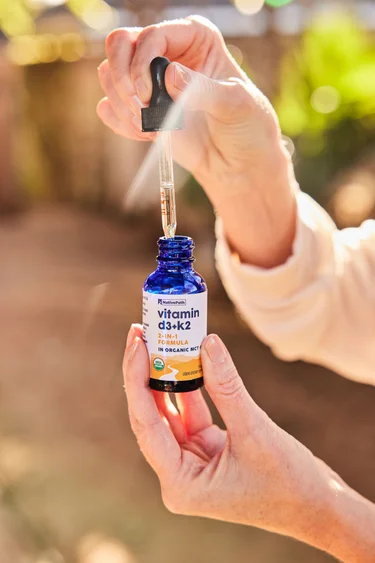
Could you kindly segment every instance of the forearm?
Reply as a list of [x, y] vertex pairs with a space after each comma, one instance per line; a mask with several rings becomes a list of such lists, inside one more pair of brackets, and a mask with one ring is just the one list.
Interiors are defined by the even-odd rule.
[[252, 167], [239, 172], [231, 173], [229, 178], [224, 175], [200, 178], [200, 181], [208, 194], [218, 215], [221, 219], [226, 238], [231, 247], [232, 251], [238, 255], [242, 263], [267, 268], [272, 268], [284, 263], [291, 254], [296, 227], [296, 192], [298, 188], [295, 180], [291, 159], [282, 145], [275, 147], [272, 158], [264, 156], [264, 163], [259, 159], [257, 168]]
[[342, 479], [320, 460], [314, 458], [317, 468], [318, 482], [312, 485], [315, 497], [309, 500], [303, 495], [295, 498], [294, 505], [295, 517], [290, 530], [286, 530], [287, 535], [311, 545], [332, 555], [344, 563], [375, 563], [375, 505], [350, 488]]
[[330, 526], [329, 542], [325, 549], [344, 563], [373, 563], [375, 560], [375, 505], [363, 497], [338, 478], [333, 477], [331, 485], [334, 490], [334, 496], [333, 501], [329, 503], [327, 507], [328, 519]]

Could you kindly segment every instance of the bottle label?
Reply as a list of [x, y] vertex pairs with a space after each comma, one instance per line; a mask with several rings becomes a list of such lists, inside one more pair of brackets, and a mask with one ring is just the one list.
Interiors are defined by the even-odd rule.
[[207, 333], [207, 291], [195, 294], [172, 295], [148, 293], [143, 291], [143, 338], [147, 346], [150, 358], [150, 377], [156, 379], [164, 381], [186, 381], [202, 377], [202, 367], [200, 357], [200, 350], [202, 342]]

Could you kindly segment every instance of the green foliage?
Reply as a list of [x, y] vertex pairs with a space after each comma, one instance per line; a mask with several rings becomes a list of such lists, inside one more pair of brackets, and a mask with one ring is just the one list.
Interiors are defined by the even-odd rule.
[[299, 160], [297, 167], [297, 175], [304, 189], [321, 200], [324, 195], [319, 192], [338, 170], [353, 163], [366, 148], [375, 141], [374, 123], [375, 107], [375, 51], [369, 37], [349, 15], [342, 12], [337, 12], [330, 14], [325, 14], [315, 21], [305, 33], [297, 49], [287, 54], [282, 64], [280, 94], [275, 103], [283, 132], [294, 139]]

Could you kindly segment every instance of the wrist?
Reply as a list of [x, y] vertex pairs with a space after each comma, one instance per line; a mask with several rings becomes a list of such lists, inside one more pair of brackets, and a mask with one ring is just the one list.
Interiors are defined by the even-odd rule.
[[247, 169], [239, 171], [232, 170], [229, 177], [204, 178], [200, 180], [222, 222], [225, 235], [231, 248], [239, 257], [242, 262], [264, 268], [272, 268], [284, 263], [291, 254], [295, 237], [297, 209], [296, 196], [297, 191], [295, 178], [289, 155], [283, 150], [272, 152], [272, 159], [269, 154], [258, 158], [256, 166], [249, 165]]
[[305, 500], [301, 504], [301, 497], [296, 504], [296, 514], [302, 524], [295, 536], [296, 538], [329, 553], [344, 563], [372, 563], [375, 559], [375, 506], [351, 488], [321, 460], [315, 458], [318, 473], [317, 486], [309, 502]]
[[273, 531], [279, 532], [322, 550], [328, 552], [332, 542], [332, 524], [333, 520], [332, 497], [332, 490], [327, 472], [330, 469], [301, 444], [298, 464], [293, 469], [289, 469], [292, 476], [288, 486], [284, 488], [285, 496], [282, 501], [287, 510], [281, 510], [284, 515], [283, 521], [277, 523]]
[[327, 543], [326, 550], [340, 560], [346, 563], [372, 563], [375, 559], [375, 505], [352, 489], [335, 473], [330, 470], [330, 476], [329, 482], [331, 493], [327, 500], [327, 512], [329, 516], [329, 533], [326, 538]]

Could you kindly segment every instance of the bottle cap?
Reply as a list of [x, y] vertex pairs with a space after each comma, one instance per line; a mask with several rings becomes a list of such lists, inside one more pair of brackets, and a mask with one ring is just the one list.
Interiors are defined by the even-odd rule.
[[183, 129], [183, 115], [181, 111], [175, 121], [171, 126], [166, 126], [165, 119], [168, 112], [171, 108], [174, 102], [168, 93], [165, 83], [165, 73], [170, 61], [165, 57], [155, 57], [150, 64], [150, 69], [152, 81], [152, 95], [149, 106], [141, 109], [142, 123], [142, 128], [143, 132], [152, 132], [164, 130], [178, 130]]

